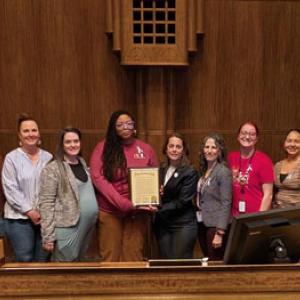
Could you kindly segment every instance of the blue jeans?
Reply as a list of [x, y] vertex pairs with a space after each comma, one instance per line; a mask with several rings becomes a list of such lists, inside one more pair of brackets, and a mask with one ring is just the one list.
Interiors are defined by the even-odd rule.
[[50, 255], [49, 253], [43, 250], [40, 232], [40, 227], [33, 224], [30, 220], [22, 219], [4, 219], [5, 231], [6, 235], [10, 241], [13, 247], [16, 257], [16, 261], [21, 262], [31, 262], [35, 261], [44, 262], [49, 261]]
[[4, 224], [4, 220], [1, 216], [0, 218], [0, 237], [5, 235]]

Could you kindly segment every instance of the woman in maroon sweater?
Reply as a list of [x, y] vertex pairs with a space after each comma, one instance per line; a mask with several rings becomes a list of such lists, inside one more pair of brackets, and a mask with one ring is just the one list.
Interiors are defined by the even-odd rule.
[[156, 210], [152, 207], [141, 207], [138, 209], [134, 208], [130, 199], [128, 183], [128, 168], [135, 167], [154, 167], [158, 166], [156, 156], [151, 146], [135, 138], [135, 123], [133, 118], [127, 111], [116, 111], [111, 115], [105, 139], [97, 144], [92, 154], [90, 164], [92, 179], [95, 186], [98, 192], [97, 198], [100, 210], [99, 215], [100, 226], [99, 231], [99, 246], [101, 258], [105, 261], [138, 261], [143, 260], [143, 249], [150, 215], [149, 211]]

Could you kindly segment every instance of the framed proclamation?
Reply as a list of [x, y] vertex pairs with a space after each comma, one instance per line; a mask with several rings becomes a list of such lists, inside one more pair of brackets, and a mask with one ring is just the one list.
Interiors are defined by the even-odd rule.
[[129, 178], [131, 198], [132, 202], [134, 206], [151, 205], [160, 205], [159, 182], [159, 168], [148, 167], [150, 168], [129, 168]]

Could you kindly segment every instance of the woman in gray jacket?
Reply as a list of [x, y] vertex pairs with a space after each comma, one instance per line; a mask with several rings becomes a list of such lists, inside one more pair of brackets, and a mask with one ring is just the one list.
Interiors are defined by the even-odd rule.
[[41, 231], [44, 249], [53, 253], [53, 261], [73, 261], [82, 259], [88, 247], [91, 235], [98, 216], [98, 208], [94, 191], [85, 161], [80, 155], [81, 147], [81, 133], [78, 129], [67, 127], [60, 132], [56, 155], [55, 159], [44, 168], [41, 175], [41, 181], [39, 197], [39, 209], [41, 217]]
[[204, 138], [200, 153], [200, 177], [197, 188], [197, 206], [198, 234], [200, 245], [204, 255], [209, 257], [212, 260], [222, 260], [224, 253], [227, 236], [226, 232], [231, 215], [232, 191], [232, 177], [230, 169], [227, 167], [225, 159], [226, 155], [224, 140], [217, 134], [210, 134]]

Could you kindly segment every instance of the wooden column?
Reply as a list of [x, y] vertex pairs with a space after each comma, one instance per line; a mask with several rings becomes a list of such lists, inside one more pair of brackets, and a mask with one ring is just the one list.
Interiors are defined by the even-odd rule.
[[156, 67], [146, 69], [140, 69], [137, 73], [137, 107], [138, 133], [140, 138], [150, 143], [156, 150], [159, 157], [162, 158], [161, 149], [166, 137], [167, 133], [174, 130], [174, 99], [172, 89], [173, 91], [173, 78], [172, 69]]

